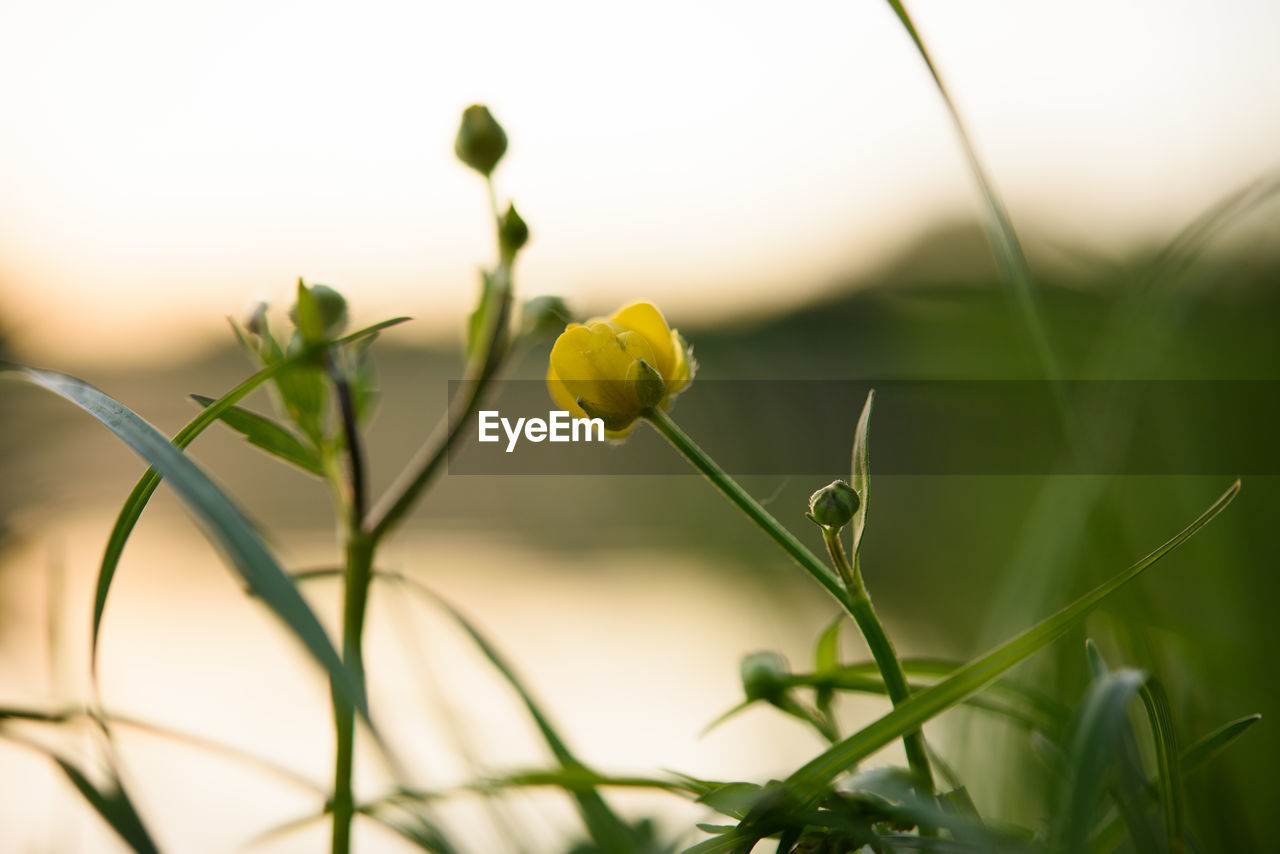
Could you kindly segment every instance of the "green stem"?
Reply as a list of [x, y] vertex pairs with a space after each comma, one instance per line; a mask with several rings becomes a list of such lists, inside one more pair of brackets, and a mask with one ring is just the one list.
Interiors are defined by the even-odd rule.
[[[368, 536], [353, 526], [348, 535], [342, 623], [344, 663], [363, 690], [365, 682], [362, 652], [363, 628], [373, 563], [374, 543]], [[332, 854], [349, 854], [352, 821], [355, 813], [355, 802], [352, 788], [355, 742], [355, 711], [336, 687], [331, 685], [335, 721], [336, 751], [332, 808], [333, 815]]]
[[487, 177], [486, 186], [491, 207], [500, 259], [493, 276], [499, 308], [491, 313], [481, 334], [479, 345], [468, 360], [461, 385], [451, 400], [445, 417], [416, 453], [378, 503], [365, 518], [363, 528], [375, 543], [391, 531], [408, 512], [438, 471], [475, 413], [490, 383], [498, 373], [508, 350], [507, 334], [511, 311], [514, 256], [503, 249], [501, 237], [501, 216], [492, 179]]
[[[660, 409], [652, 408], [644, 412], [644, 417], [715, 486], [750, 518], [835, 598], [854, 620], [864, 636], [894, 705], [909, 697], [909, 689], [899, 659], [874, 609], [858, 572], [850, 566], [837, 537], [834, 544], [839, 550], [831, 555], [840, 575], [836, 575], [738, 484]], [[907, 756], [920, 795], [928, 797], [933, 791], [933, 783], [922, 734], [916, 731], [903, 737]], [[828, 537], [828, 549], [833, 547]]]
[[816, 556], [798, 540], [719, 466], [659, 408], [650, 408], [642, 414], [679, 452], [732, 502], [749, 517], [843, 606], [847, 607], [845, 590], [839, 578]]
[[[831, 559], [847, 587], [847, 609], [857, 624], [880, 671], [887, 693], [895, 707], [910, 697], [910, 689], [899, 657], [875, 610], [856, 563], [851, 567], [837, 529], [822, 525], [823, 536]], [[922, 730], [915, 730], [902, 736], [905, 750], [918, 793], [923, 798], [931, 797], [934, 791], [934, 783]]]

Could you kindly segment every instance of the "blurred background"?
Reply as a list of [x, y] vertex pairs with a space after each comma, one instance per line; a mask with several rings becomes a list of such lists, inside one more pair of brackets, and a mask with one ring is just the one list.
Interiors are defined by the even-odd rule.
[[[451, 155], [459, 112], [470, 102], [488, 103], [512, 140], [496, 182], [533, 228], [516, 273], [520, 295], [561, 294], [581, 316], [650, 298], [694, 345], [702, 379], [1038, 379], [1042, 373], [981, 226], [983, 209], [942, 98], [887, 3], [647, 4], [642, 11], [581, 3], [181, 4], [16, 1], [0, 8], [0, 333], [5, 357], [83, 376], [171, 434], [194, 415], [188, 393], [220, 394], [252, 371], [223, 320], [264, 298], [283, 310], [299, 275], [340, 288], [360, 325], [403, 313], [416, 318], [378, 341], [382, 402], [370, 439], [375, 490], [384, 487], [439, 417], [459, 368], [462, 325], [494, 250], [483, 183]], [[1266, 2], [1011, 4], [921, 1], [910, 10], [1026, 246], [1047, 339], [1067, 378], [1280, 380], [1280, 205], [1273, 199], [1280, 146], [1280, 6]], [[386, 563], [440, 589], [506, 648], [587, 759], [606, 769], [762, 780], [785, 773], [821, 748], [799, 725], [759, 709], [701, 739], [699, 729], [738, 699], [737, 659], [751, 649], [781, 649], [799, 669], [835, 608], [699, 477], [518, 477], [445, 475], [392, 545]], [[865, 555], [868, 584], [904, 652], [963, 659], [994, 645], [1141, 556], [1196, 517], [1233, 479], [1232, 475], [878, 477]], [[268, 757], [323, 787], [331, 761], [327, 692], [319, 676], [235, 583], [173, 499], [161, 489], [127, 552], [103, 625], [102, 692], [109, 708]], [[1226, 514], [1089, 621], [1111, 662], [1154, 669], [1167, 681], [1185, 740], [1252, 711], [1265, 716], [1240, 746], [1190, 780], [1194, 828], [1227, 850], [1260, 850], [1280, 746], [1274, 664], [1279, 478], [1252, 475]], [[0, 704], [51, 707], [84, 700], [93, 577], [115, 512], [144, 467], [90, 419], [40, 390], [0, 386]], [[389, 590], [372, 604], [373, 697], [424, 787], [547, 762], [514, 700], [436, 614]], [[132, 788], [161, 843], [182, 851], [231, 851], [273, 825], [320, 810], [320, 795], [219, 755], [134, 730], [120, 736]], [[263, 458], [226, 431], [209, 431], [191, 451], [262, 525], [290, 567], [319, 567], [337, 558], [323, 486]], [[0, 742], [0, 852], [111, 850], [114, 841], [38, 755]], [[953, 718], [928, 731], [964, 774], [982, 811], [1034, 823], [1043, 818], [1025, 737]], [[1073, 703], [1084, 687], [1083, 631], [1042, 654], [1022, 674]], [[744, 484], [813, 548], [821, 543], [802, 517], [813, 476], [747, 477]], [[548, 851], [574, 835], [573, 814], [552, 797], [511, 804]], [[753, 441], [804, 442], [809, 411], [733, 425]], [[635, 813], [659, 810], [672, 836], [703, 815], [644, 798], [619, 799]], [[540, 378], [551, 338], [524, 341], [511, 377]], [[258, 846], [269, 851], [316, 850], [326, 835], [318, 824]], [[688, 423], [699, 442], [731, 451], [734, 432]], [[850, 727], [884, 708], [871, 701], [844, 705]], [[497, 826], [482, 814], [467, 824], [485, 849]], [[408, 850], [365, 827], [368, 850]], [[316, 585], [315, 607], [332, 615], [334, 590]], [[1152, 442], [1179, 442], [1176, 413]], [[375, 794], [381, 771], [370, 762], [361, 782]]]

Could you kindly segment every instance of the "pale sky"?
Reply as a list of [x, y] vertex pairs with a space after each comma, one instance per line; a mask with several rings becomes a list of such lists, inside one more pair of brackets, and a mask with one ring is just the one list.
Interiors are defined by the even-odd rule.
[[[509, 132], [512, 146], [498, 173], [499, 192], [515, 199], [535, 235], [518, 272], [522, 294], [557, 293], [591, 309], [642, 297], [657, 300], [676, 323], [730, 317], [801, 299], [846, 276], [874, 268], [938, 218], [977, 212], [973, 188], [938, 96], [900, 26], [882, 0], [795, 3], [408, 2], [337, 3], [6, 0], [0, 10], [0, 312], [27, 357], [55, 367], [91, 358], [154, 358], [226, 335], [223, 319], [263, 296], [285, 303], [297, 275], [344, 290], [359, 322], [412, 313], [419, 319], [409, 337], [457, 330], [476, 289], [476, 269], [493, 255], [482, 182], [451, 157], [459, 111], [473, 101], [488, 103]], [[909, 5], [1018, 224], [1029, 234], [1108, 251], [1166, 236], [1226, 192], [1280, 164], [1280, 4], [1268, 0], [1017, 3], [1010, 0], [921, 0]]]

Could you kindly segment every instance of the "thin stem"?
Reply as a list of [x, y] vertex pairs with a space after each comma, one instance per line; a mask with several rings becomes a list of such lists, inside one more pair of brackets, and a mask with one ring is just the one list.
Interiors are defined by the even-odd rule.
[[[847, 586], [847, 607], [863, 635], [881, 674], [888, 694], [895, 707], [910, 697], [910, 689], [898, 655], [874, 608], [856, 563], [851, 567], [837, 529], [822, 525], [823, 536], [831, 559]], [[905, 752], [919, 796], [927, 798], [934, 793], [934, 785], [926, 746], [921, 729], [903, 735]]]
[[[362, 531], [352, 529], [348, 534], [343, 607], [343, 661], [363, 691], [365, 681], [362, 652], [363, 627], [373, 564], [374, 544]], [[355, 804], [352, 787], [355, 743], [355, 711], [335, 685], [331, 685], [335, 721], [336, 749], [332, 808], [333, 812], [332, 854], [350, 854], [351, 823], [355, 813]]]
[[397, 479], [365, 518], [363, 528], [374, 543], [390, 532], [409, 510], [438, 471], [474, 414], [489, 385], [498, 372], [509, 349], [505, 340], [511, 314], [513, 257], [503, 250], [501, 236], [501, 216], [492, 179], [487, 179], [486, 184], [501, 259], [491, 278], [499, 308], [490, 314], [480, 337], [480, 344], [468, 359], [461, 386], [450, 401], [446, 416], [418, 450]]
[[325, 355], [326, 366], [338, 400], [349, 467], [350, 511], [354, 527], [359, 526], [364, 517], [366, 506], [366, 480], [363, 456], [351, 387], [346, 377], [339, 369], [331, 348]]
[[[739, 485], [660, 409], [650, 408], [643, 416], [714, 485], [737, 506], [828, 591], [852, 617], [865, 637], [894, 705], [909, 697], [909, 689], [899, 659], [873, 607], [858, 572], [850, 566], [837, 537], [838, 555], [831, 555], [840, 575], [835, 574]], [[922, 734], [917, 731], [904, 737], [907, 756], [921, 796], [932, 795], [933, 783]]]
[[845, 589], [834, 573], [725, 472], [686, 434], [661, 409], [651, 408], [644, 413], [644, 417], [715, 486], [750, 518], [842, 605], [847, 608]]

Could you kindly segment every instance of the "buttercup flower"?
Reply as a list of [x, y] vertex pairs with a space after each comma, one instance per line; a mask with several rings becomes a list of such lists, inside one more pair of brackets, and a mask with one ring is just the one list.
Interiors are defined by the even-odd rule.
[[602, 418], [607, 434], [616, 438], [627, 435], [642, 412], [652, 406], [668, 407], [673, 397], [690, 384], [695, 366], [688, 345], [676, 330], [670, 329], [659, 310], [648, 302], [638, 302], [622, 307], [609, 318], [593, 318], [582, 324], [570, 323], [552, 347], [547, 380], [550, 393], [557, 404], [575, 417]]

